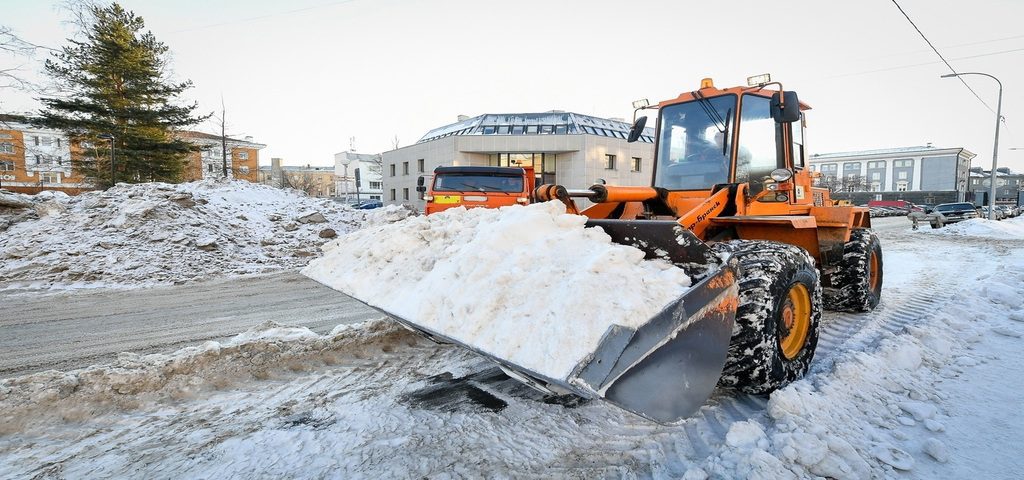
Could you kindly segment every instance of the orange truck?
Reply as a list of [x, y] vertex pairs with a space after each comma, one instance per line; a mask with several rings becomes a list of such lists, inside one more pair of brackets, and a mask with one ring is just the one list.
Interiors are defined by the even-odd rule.
[[454, 166], [436, 168], [427, 187], [426, 178], [421, 176], [417, 181], [417, 191], [425, 194], [425, 214], [428, 215], [456, 207], [477, 208], [495, 208], [518, 204], [524, 205], [530, 203], [530, 197], [535, 185], [535, 176], [533, 167], [509, 167]]

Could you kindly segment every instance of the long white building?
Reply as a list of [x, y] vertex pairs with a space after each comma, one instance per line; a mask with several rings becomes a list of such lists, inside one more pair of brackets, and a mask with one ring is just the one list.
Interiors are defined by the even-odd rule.
[[470, 118], [460, 116], [457, 122], [431, 130], [415, 144], [382, 153], [384, 204], [407, 204], [422, 210], [424, 203], [415, 189], [417, 177], [431, 175], [436, 166], [533, 166], [539, 183], [557, 183], [570, 188], [586, 188], [602, 178], [609, 184], [650, 186], [653, 165], [654, 129], [646, 129], [640, 141], [630, 144], [625, 140], [632, 124], [616, 119], [607, 119], [569, 112], [550, 111], [541, 113], [485, 114]]
[[935, 198], [944, 201], [964, 201], [969, 187], [968, 183], [971, 160], [977, 155], [962, 147], [948, 148], [939, 148], [928, 145], [921, 146], [849, 152], [829, 153], [812, 155], [809, 162], [811, 170], [820, 172], [819, 185], [831, 187], [834, 191], [853, 193], [868, 192], [873, 195], [860, 195], [880, 200], [898, 197], [921, 203], [931, 203], [924, 198]]

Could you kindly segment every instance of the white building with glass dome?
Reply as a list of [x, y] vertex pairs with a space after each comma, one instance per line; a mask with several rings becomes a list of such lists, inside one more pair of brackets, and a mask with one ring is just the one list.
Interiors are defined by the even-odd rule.
[[632, 124], [625, 121], [554, 110], [540, 113], [485, 114], [474, 117], [460, 116], [457, 122], [430, 130], [415, 144], [382, 153], [384, 204], [406, 204], [422, 210], [424, 204], [415, 188], [418, 177], [431, 175], [436, 166], [534, 166], [538, 183], [556, 183], [571, 188], [586, 188], [601, 179], [612, 185], [650, 185], [654, 152], [654, 130], [648, 127], [638, 142], [632, 143], [625, 141]]

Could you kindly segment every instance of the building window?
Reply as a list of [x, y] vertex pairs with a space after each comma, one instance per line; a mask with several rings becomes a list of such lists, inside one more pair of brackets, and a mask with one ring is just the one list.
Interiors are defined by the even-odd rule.
[[901, 180], [903, 180], [907, 179], [907, 176], [909, 174], [905, 171], [901, 171], [897, 173], [897, 178]]
[[56, 161], [58, 165], [63, 165], [63, 161], [62, 156], [57, 155], [59, 156], [56, 157]]
[[40, 183], [60, 183], [60, 174], [55, 172], [40, 172]]
[[238, 158], [241, 160], [247, 160], [249, 159], [248, 152], [242, 151], [240, 152], [238, 152]]
[[616, 156], [611, 154], [606, 154], [606, 162], [605, 169], [608, 170], [614, 170], [616, 167], [615, 163], [616, 161]]
[[14, 145], [10, 143], [0, 143], [0, 153], [9, 154], [13, 154], [14, 152]]
[[[390, 176], [392, 177], [396, 176], [396, 165], [394, 164], [390, 164], [389, 166]], [[394, 200], [394, 195], [392, 195], [392, 200]]]
[[33, 139], [33, 143], [35, 146], [39, 146], [40, 144], [40, 137], [38, 136], [33, 136], [32, 139]]
[[409, 199], [409, 188], [403, 188], [403, 200], [408, 201]]
[[14, 164], [14, 162], [10, 161], [0, 161], [0, 171], [12, 171], [15, 169]]
[[408, 161], [404, 161], [402, 167], [403, 165], [403, 175], [409, 175], [409, 163]]
[[894, 167], [913, 167], [913, 159], [904, 159], [900, 160], [895, 160], [893, 163]]
[[369, 181], [369, 188], [374, 190], [383, 188], [382, 187], [382, 182]]
[[874, 181], [879, 181], [880, 179], [880, 173], [878, 172], [872, 172], [871, 175], [871, 180]]
[[425, 172], [425, 160], [423, 159], [418, 159], [417, 162], [417, 170], [420, 174]]
[[899, 192], [906, 192], [908, 188], [908, 182], [902, 181], [901, 182], [897, 182], [896, 189]]
[[214, 166], [211, 164], [209, 164], [208, 167], [208, 172], [212, 173], [213, 171]]
[[42, 163], [42, 156], [40, 155], [36, 155], [34, 156], [35, 164], [37, 164], [38, 165]]
[[249, 174], [250, 170], [248, 166], [240, 166], [238, 169], [241, 174]]
[[642, 162], [640, 157], [632, 157], [632, 167], [631, 171], [634, 172], [640, 172], [641, 170]]
[[[396, 199], [396, 189], [390, 189], [390, 199], [391, 201], [395, 201]], [[392, 167], [394, 166], [393, 164]]]
[[62, 143], [61, 138], [57, 137], [55, 140], [56, 144], [56, 147], [60, 148], [62, 145]]

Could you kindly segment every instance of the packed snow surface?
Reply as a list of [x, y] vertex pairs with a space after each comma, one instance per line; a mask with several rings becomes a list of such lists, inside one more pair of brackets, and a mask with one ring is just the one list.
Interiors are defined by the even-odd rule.
[[368, 222], [397, 220], [409, 214], [396, 206], [375, 211], [355, 210], [326, 199], [311, 198], [302, 193], [241, 181], [205, 181], [179, 184], [150, 183], [121, 184], [105, 191], [88, 192], [74, 197], [47, 191], [34, 196], [5, 194], [0, 201], [4, 231], [0, 238], [0, 288], [43, 288], [56, 289], [105, 286], [128, 287], [174, 283], [230, 275], [253, 274], [303, 266], [333, 234], [345, 233]]
[[604, 402], [550, 403], [517, 382], [503, 377], [486, 361], [464, 349], [432, 344], [386, 321], [374, 321], [321, 334], [269, 323], [228, 341], [202, 344], [162, 355], [123, 354], [116, 362], [67, 372], [45, 372], [0, 381], [0, 478], [597, 478], [770, 479], [803, 478], [870, 479], [1020, 478], [1019, 455], [1024, 419], [1019, 413], [1024, 355], [1024, 240], [968, 237], [910, 230], [904, 218], [874, 220], [885, 249], [886, 284], [879, 308], [868, 314], [824, 312], [818, 349], [807, 377], [766, 397], [719, 391], [693, 417], [673, 426], [656, 425]]
[[497, 209], [451, 209], [436, 215], [409, 218], [399, 223], [381, 225], [348, 234], [324, 246], [324, 255], [301, 271], [305, 275], [402, 318], [550, 378], [566, 379], [575, 367], [595, 349], [611, 324], [637, 328], [688, 289], [691, 280], [682, 270], [663, 260], [645, 260], [641, 250], [613, 243], [604, 230], [583, 227], [587, 217], [566, 214], [564, 205], [556, 201], [538, 204]]

